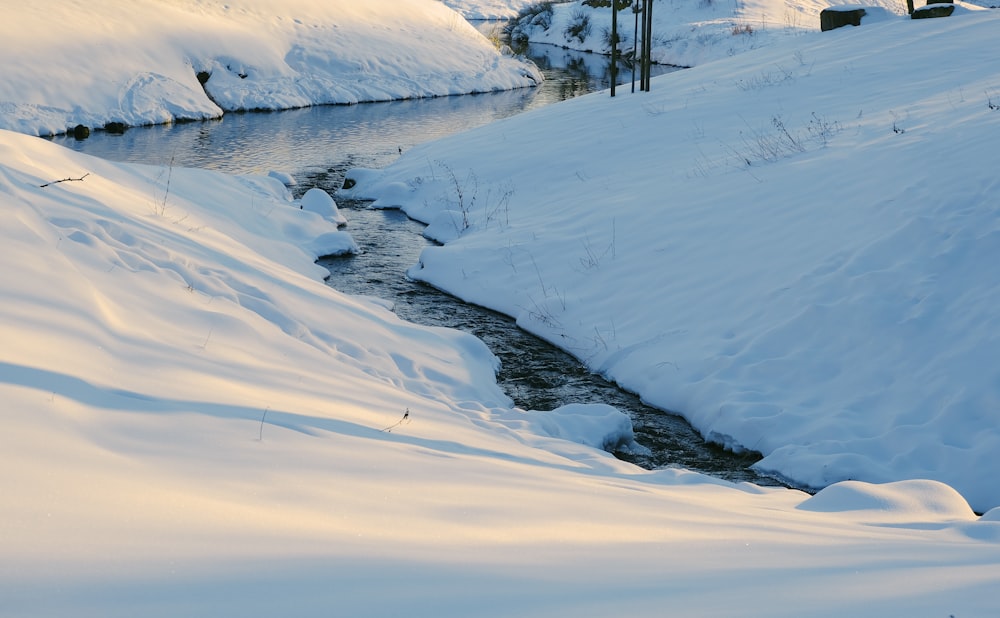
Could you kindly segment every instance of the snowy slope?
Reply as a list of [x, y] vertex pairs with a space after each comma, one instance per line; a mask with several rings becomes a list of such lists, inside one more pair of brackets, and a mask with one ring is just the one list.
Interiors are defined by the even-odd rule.
[[426, 250], [412, 274], [467, 299], [518, 316], [519, 323], [569, 351], [655, 405], [682, 413], [709, 438], [766, 454], [758, 467], [816, 488], [841, 480], [939, 479], [956, 488], [980, 511], [1000, 505], [1000, 365], [1000, 274], [996, 140], [1000, 132], [1000, 73], [991, 50], [1000, 14], [958, 10], [953, 18], [933, 20], [892, 19], [868, 26], [802, 35], [771, 47], [658, 78], [649, 94], [585, 97], [411, 150], [384, 172], [356, 171], [356, 192], [432, 223], [428, 233], [449, 244]]
[[[437, 0], [292, 1], [254, 0], [233, 4], [215, 0], [136, 0], [125, 5], [107, 0], [92, 2], [60, 1], [22, 4], [16, 11], [6, 10], [0, 25], [0, 62], [4, 67], [0, 84], [0, 127], [36, 135], [59, 133], [78, 124], [99, 127], [110, 121], [134, 125], [216, 117], [224, 110], [253, 109], [280, 109], [328, 103], [347, 103], [489, 91], [531, 86], [541, 79], [534, 66], [502, 55], [465, 20]], [[211, 75], [203, 89], [196, 74]]]
[[470, 20], [494, 20], [509, 19], [515, 17], [521, 9], [537, 4], [537, 0], [441, 0], [448, 6], [457, 11]]
[[0, 295], [0, 399], [3, 413], [0, 526], [0, 616], [375, 616], [593, 616], [616, 612], [659, 616], [665, 607], [686, 615], [858, 616], [989, 615], [998, 611], [1000, 517], [995, 510], [979, 520], [955, 490], [929, 480], [889, 485], [841, 484], [812, 497], [797, 491], [735, 486], [679, 469], [647, 473], [590, 446], [628, 430], [627, 418], [606, 406], [569, 406], [547, 415], [514, 410], [493, 381], [494, 358], [478, 340], [455, 331], [418, 327], [402, 322], [377, 302], [341, 295], [323, 284], [315, 255], [352, 249], [350, 236], [319, 215], [299, 209], [275, 179], [106, 163], [39, 139], [0, 130]]
[[[682, 470], [643, 471], [597, 450], [607, 440], [629, 439], [628, 419], [607, 405], [568, 405], [552, 414], [514, 409], [494, 381], [495, 358], [480, 342], [464, 334], [402, 323], [377, 300], [344, 296], [324, 285], [316, 255], [356, 250], [332, 202], [314, 191], [296, 202], [275, 177], [231, 177], [205, 171], [115, 164], [74, 153], [41, 139], [0, 129], [0, 453], [0, 616], [605, 616], [992, 616], [1000, 613], [1000, 508], [977, 517], [956, 490], [933, 480], [835, 483], [817, 494], [726, 483]], [[961, 491], [972, 497], [995, 476], [995, 408], [964, 403], [995, 400], [989, 366], [996, 292], [991, 277], [996, 185], [990, 171], [998, 83], [986, 53], [997, 19], [964, 17], [913, 26], [930, 49], [967, 60], [942, 71], [902, 25], [887, 24], [875, 43], [859, 28], [752, 61], [737, 59], [658, 80], [653, 94], [615, 100], [595, 96], [413, 151], [387, 172], [357, 172], [363, 187], [436, 222], [430, 231], [450, 244], [425, 254], [423, 277], [521, 314], [521, 323], [590, 358], [662, 403], [684, 397], [691, 415], [720, 413], [718, 430], [748, 428], [781, 441], [794, 431], [844, 440], [828, 459], [841, 472], [845, 455], [875, 470], [878, 448], [855, 448], [851, 430], [897, 427], [945, 472], [975, 455], [986, 458]], [[775, 113], [810, 147], [745, 166], [734, 155], [767, 144]], [[808, 418], [810, 397], [826, 412], [844, 394], [885, 398], [822, 427]], [[133, 58], [101, 56], [104, 42], [79, 51], [79, 63], [125, 74]], [[954, 395], [938, 419], [920, 424], [914, 415], [936, 413], [918, 399], [934, 389]], [[754, 399], [803, 404], [771, 419], [748, 414]], [[811, 111], [841, 127], [809, 137]], [[904, 82], [909, 67], [897, 54], [919, 63], [921, 80]], [[916, 320], [900, 331], [893, 312], [904, 309]], [[807, 471], [812, 462], [797, 456], [788, 465]], [[949, 439], [946, 457], [932, 435]], [[635, 172], [636, 157], [655, 173]]]
[[[820, 27], [820, 12], [830, 6], [859, 4], [842, 0], [740, 0], [728, 2], [720, 0], [654, 0], [652, 4], [653, 25], [652, 34], [652, 58], [656, 62], [681, 66], [694, 66], [772, 45], [776, 42], [818, 31]], [[610, 53], [611, 8], [593, 8], [582, 4], [582, 0], [574, 0], [566, 3], [551, 4], [551, 11], [525, 19], [514, 29], [515, 35], [532, 41], [603, 53]], [[869, 24], [907, 12], [904, 0], [871, 0], [863, 3], [867, 12], [864, 23]], [[637, 38], [637, 15], [627, 9], [619, 12], [619, 37], [622, 53], [629, 53]]]

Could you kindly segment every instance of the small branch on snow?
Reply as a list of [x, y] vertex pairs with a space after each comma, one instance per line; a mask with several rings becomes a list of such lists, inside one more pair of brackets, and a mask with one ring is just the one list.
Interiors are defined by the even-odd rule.
[[407, 408], [404, 414], [400, 420], [394, 424], [387, 427], [382, 430], [383, 432], [387, 432], [391, 433], [393, 429], [405, 423], [409, 423], [410, 420], [409, 415], [409, 409]]
[[262, 441], [262, 433], [267, 413], [270, 407], [268, 406], [264, 411], [261, 418], [260, 423], [258, 441]]
[[66, 178], [46, 183], [38, 186], [41, 188], [44, 188], [51, 185], [60, 183], [64, 182], [75, 181], [83, 181], [90, 173], [86, 173], [79, 178]]

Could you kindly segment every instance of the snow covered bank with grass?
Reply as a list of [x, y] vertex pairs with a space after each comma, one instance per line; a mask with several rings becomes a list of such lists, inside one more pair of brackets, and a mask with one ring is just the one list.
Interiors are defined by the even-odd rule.
[[0, 65], [4, 66], [0, 83], [0, 128], [36, 135], [58, 134], [78, 124], [99, 128], [112, 121], [136, 125], [218, 117], [224, 110], [293, 108], [313, 105], [449, 95], [533, 86], [541, 78], [534, 66], [502, 55], [460, 15], [437, 0], [290, 0], [251, 0], [234, 4], [215, 0], [135, 0], [126, 6], [105, 0], [87, 3], [61, 0], [20, 5], [16, 10], [5, 10], [0, 25]]
[[445, 4], [459, 12], [469, 20], [500, 20], [514, 18], [520, 10], [538, 3], [538, 0], [442, 0]]
[[[820, 30], [820, 11], [833, 5], [858, 4], [847, 0], [798, 0], [794, 3], [783, 0], [744, 0], [733, 2], [718, 0], [658, 0], [651, 5], [653, 14], [652, 57], [655, 62], [680, 66], [694, 66], [768, 46], [776, 42]], [[536, 3], [522, 13], [523, 19], [514, 29], [514, 37], [581, 50], [610, 54], [611, 8], [596, 8], [583, 4], [583, 0], [575, 0], [567, 3]], [[906, 13], [905, 0], [869, 0], [864, 3], [867, 13], [863, 23], [868, 24]], [[636, 15], [630, 10], [619, 11], [619, 37], [622, 54], [630, 52], [636, 39]]]
[[712, 440], [765, 453], [759, 468], [816, 488], [843, 480], [939, 479], [957, 489], [980, 512], [1000, 505], [1000, 365], [1000, 184], [996, 172], [996, 136], [1000, 134], [1000, 74], [992, 50], [1000, 13], [960, 9], [950, 18], [915, 21], [902, 17], [869, 25], [795, 37], [763, 49], [657, 78], [652, 92], [620, 96], [590, 95], [413, 149], [384, 171], [357, 170], [354, 192], [433, 224], [428, 232], [448, 243], [426, 251], [410, 274], [476, 303], [517, 316], [519, 324], [553, 342], [655, 405], [681, 413]]
[[824, 616], [994, 615], [1000, 608], [1000, 516], [996, 510], [979, 519], [955, 491], [936, 482], [834, 485], [818, 495], [730, 484], [682, 470], [645, 472], [590, 446], [629, 437], [627, 419], [607, 406], [570, 405], [551, 414], [515, 410], [494, 383], [495, 358], [479, 341], [460, 332], [404, 324], [375, 300], [344, 296], [323, 284], [315, 256], [354, 247], [319, 194], [296, 203], [274, 177], [231, 177], [204, 171], [114, 164], [74, 153], [41, 139], [0, 130], [0, 397], [2, 412], [0, 487], [0, 616], [330, 616], [547, 616], [629, 614]]

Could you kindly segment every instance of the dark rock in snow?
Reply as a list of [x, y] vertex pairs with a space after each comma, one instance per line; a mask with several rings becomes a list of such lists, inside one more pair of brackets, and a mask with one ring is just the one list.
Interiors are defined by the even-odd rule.
[[912, 19], [932, 18], [945, 17], [949, 16], [953, 13], [955, 8], [953, 4], [947, 3], [935, 3], [916, 9], [911, 16]]
[[821, 31], [828, 31], [848, 25], [857, 26], [861, 26], [861, 20], [866, 14], [865, 9], [860, 7], [842, 6], [838, 7], [832, 7], [822, 10], [820, 15], [821, 25]]
[[120, 122], [113, 121], [105, 123], [104, 127], [105, 131], [110, 134], [122, 134], [126, 131], [127, 127], [126, 123]]

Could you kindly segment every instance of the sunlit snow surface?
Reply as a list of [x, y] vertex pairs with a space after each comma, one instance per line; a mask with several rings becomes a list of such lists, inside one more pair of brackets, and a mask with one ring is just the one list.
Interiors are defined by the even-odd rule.
[[[1000, 487], [993, 479], [1000, 447], [1000, 367], [996, 362], [1000, 328], [1000, 234], [993, 140], [1000, 127], [1000, 74], [985, 42], [999, 23], [997, 13], [976, 11], [929, 23], [900, 18], [861, 28], [798, 37], [794, 42], [656, 79], [652, 93], [614, 99], [597, 94], [413, 149], [383, 173], [356, 172], [359, 193], [379, 198], [378, 205], [401, 205], [413, 217], [449, 227], [441, 212], [465, 210], [447, 246], [427, 249], [411, 273], [468, 300], [518, 316], [519, 323], [572, 352], [653, 404], [683, 413], [708, 437], [765, 453], [759, 467], [815, 487], [850, 478], [881, 482], [907, 478], [934, 478], [952, 484], [980, 511], [1000, 504]], [[962, 62], [937, 63], [941, 52]]]
[[[729, 484], [682, 470], [642, 471], [596, 448], [630, 430], [620, 413], [603, 406], [567, 406], [551, 416], [514, 410], [494, 382], [495, 357], [468, 334], [405, 324], [375, 300], [347, 297], [324, 285], [317, 255], [354, 249], [350, 223], [320, 194], [295, 202], [275, 176], [235, 177], [195, 170], [114, 164], [74, 153], [38, 138], [0, 130], [0, 342], [0, 453], [0, 616], [402, 616], [766, 615], [771, 616], [988, 616], [1000, 613], [1000, 515], [989, 507], [996, 505], [997, 435], [997, 182], [993, 163], [1000, 83], [989, 49], [1000, 21], [995, 14], [960, 12], [948, 20], [892, 21], [797, 40], [658, 79], [648, 95], [582, 98], [410, 151], [387, 172], [358, 172], [359, 188], [424, 219], [465, 208], [469, 226], [443, 247], [428, 250], [414, 273], [475, 301], [500, 307], [657, 404], [683, 412], [708, 433], [764, 451], [771, 468], [823, 484], [851, 476], [811, 497], [803, 492]], [[781, 125], [805, 147], [781, 147]]]
[[537, 0], [443, 0], [444, 4], [454, 9], [470, 20], [494, 20], [509, 19], [517, 16], [520, 11], [533, 5], [538, 4]]
[[[38, 135], [60, 133], [78, 124], [102, 128], [108, 121], [136, 125], [221, 116], [222, 110], [281, 109], [328, 103], [349, 103], [494, 91], [534, 85], [541, 78], [534, 66], [502, 54], [461, 16], [436, 0], [286, 0], [249, 0], [231, 3], [218, 0], [136, 0], [125, 5], [109, 0], [80, 3], [62, 0], [57, 2], [27, 3], [6, 12], [0, 23], [0, 65], [4, 66], [0, 89], [0, 127]], [[210, 76], [202, 88], [197, 75]]]

